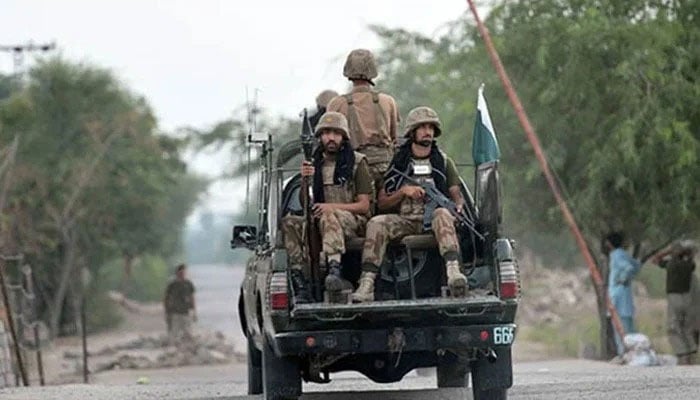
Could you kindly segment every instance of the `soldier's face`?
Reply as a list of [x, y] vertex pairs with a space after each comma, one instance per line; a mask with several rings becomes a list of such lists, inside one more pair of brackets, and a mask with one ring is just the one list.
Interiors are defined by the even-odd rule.
[[434, 136], [435, 130], [433, 125], [429, 123], [425, 123], [418, 126], [415, 131], [415, 142], [420, 145], [425, 146], [431, 146]]
[[324, 151], [330, 153], [336, 153], [339, 149], [343, 139], [342, 133], [336, 130], [332, 129], [325, 129], [321, 131], [320, 138]]

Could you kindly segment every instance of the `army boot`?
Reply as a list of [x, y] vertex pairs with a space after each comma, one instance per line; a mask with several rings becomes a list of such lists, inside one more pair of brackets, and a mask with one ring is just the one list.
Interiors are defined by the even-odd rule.
[[309, 303], [313, 302], [306, 280], [301, 270], [297, 269], [292, 269], [290, 272], [290, 278], [294, 292], [294, 300], [295, 304], [302, 304]]
[[461, 272], [459, 262], [456, 260], [446, 261], [446, 266], [447, 282], [452, 296], [457, 297], [461, 297], [466, 296], [468, 292], [467, 279], [465, 275]]
[[376, 273], [373, 272], [363, 271], [359, 279], [359, 285], [356, 291], [352, 295], [352, 301], [359, 303], [366, 302], [370, 302], [374, 301], [374, 288]]

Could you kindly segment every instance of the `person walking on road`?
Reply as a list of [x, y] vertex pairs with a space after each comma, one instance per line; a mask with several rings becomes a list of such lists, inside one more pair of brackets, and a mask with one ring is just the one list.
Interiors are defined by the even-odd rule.
[[196, 315], [195, 300], [194, 296], [195, 288], [193, 284], [186, 276], [186, 264], [179, 264], [176, 269], [175, 278], [166, 287], [164, 299], [164, 306], [168, 331], [168, 336], [171, 343], [178, 344], [184, 340], [188, 340], [192, 338], [192, 323], [196, 321]]

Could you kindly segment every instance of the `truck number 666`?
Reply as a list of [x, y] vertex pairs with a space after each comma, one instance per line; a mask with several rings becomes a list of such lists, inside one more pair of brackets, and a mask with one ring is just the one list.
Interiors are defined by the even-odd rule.
[[495, 345], [507, 345], [512, 343], [514, 338], [514, 327], [495, 327], [493, 330], [493, 339]]

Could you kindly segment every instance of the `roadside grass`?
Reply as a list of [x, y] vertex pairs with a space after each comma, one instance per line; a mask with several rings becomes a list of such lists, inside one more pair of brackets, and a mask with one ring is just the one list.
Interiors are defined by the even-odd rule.
[[[548, 357], [559, 358], [578, 358], [582, 356], [584, 346], [594, 346], [598, 355], [599, 339], [599, 324], [597, 315], [593, 314], [580, 315], [580, 313], [563, 315], [560, 321], [540, 324], [536, 326], [522, 326], [520, 335], [524, 340], [544, 344]], [[637, 331], [648, 336], [655, 351], [659, 354], [673, 354], [666, 336], [665, 319], [665, 299], [637, 298], [637, 312], [636, 319]]]

